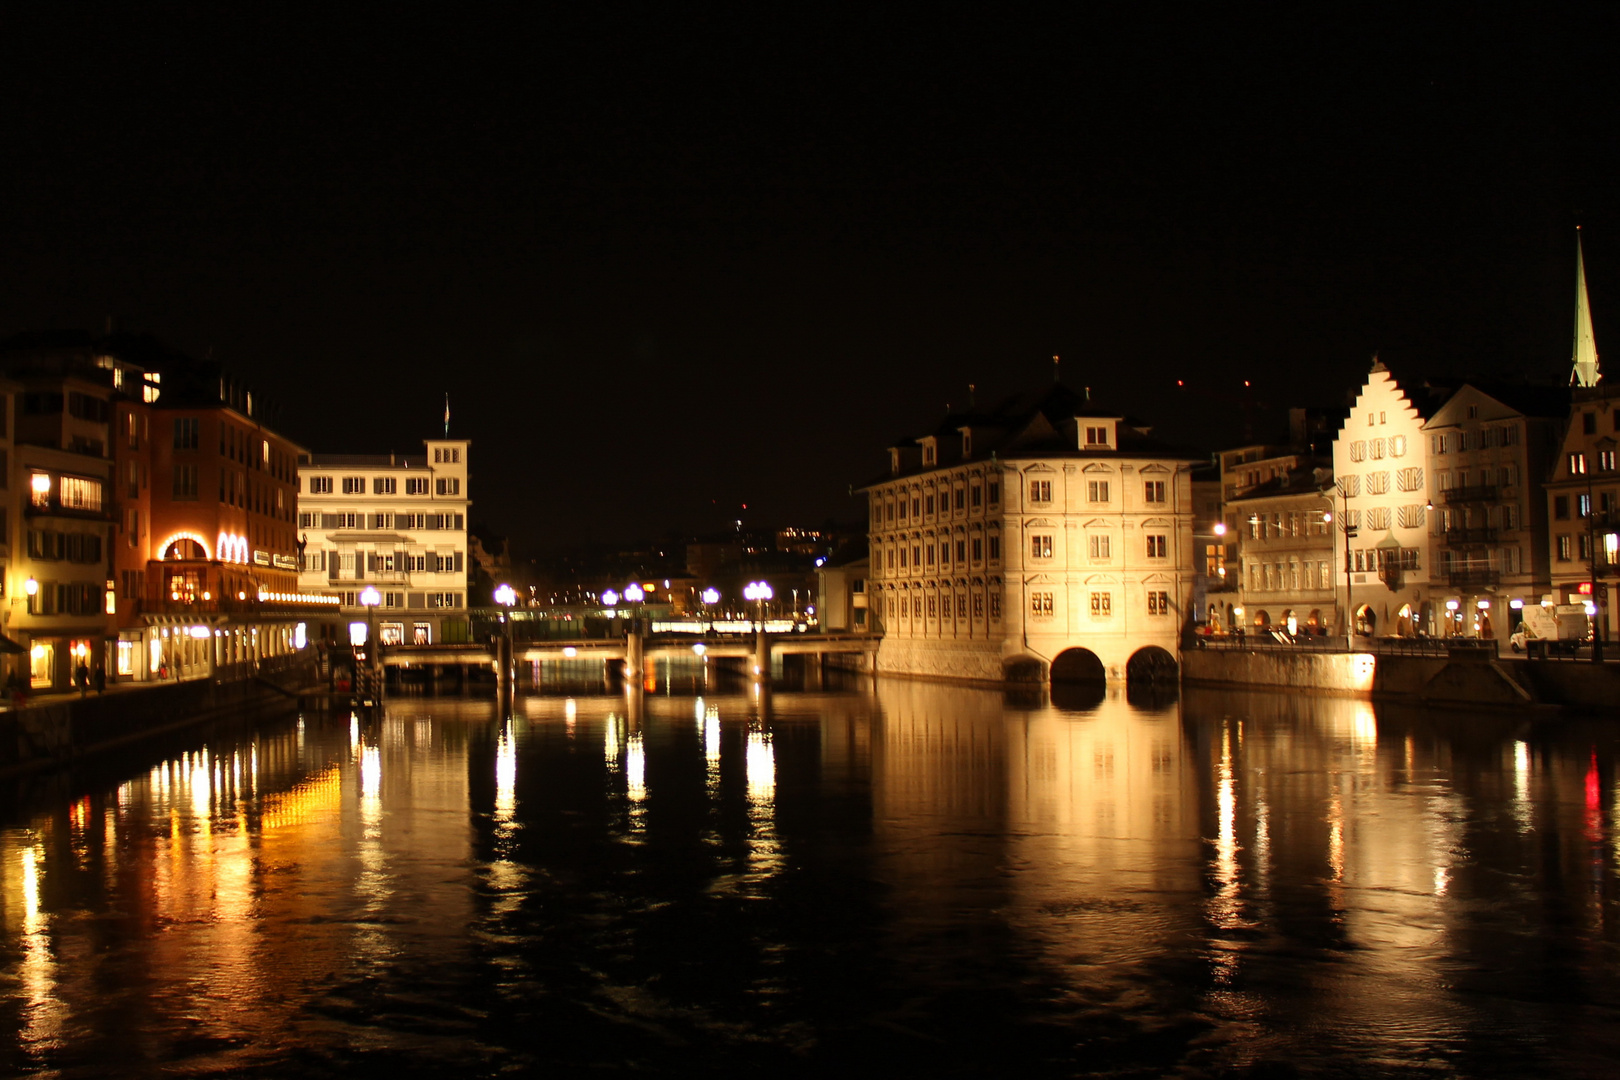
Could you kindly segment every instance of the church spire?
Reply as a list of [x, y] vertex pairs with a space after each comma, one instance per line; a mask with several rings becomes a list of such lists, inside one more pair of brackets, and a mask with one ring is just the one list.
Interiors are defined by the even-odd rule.
[[1598, 359], [1589, 306], [1579, 228], [1577, 226], [1577, 296], [1574, 349], [1571, 384], [1580, 387], [1596, 386], [1600, 379]]

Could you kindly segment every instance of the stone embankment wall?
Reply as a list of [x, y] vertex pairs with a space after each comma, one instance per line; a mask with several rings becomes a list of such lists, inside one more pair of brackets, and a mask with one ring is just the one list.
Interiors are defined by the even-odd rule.
[[1318, 653], [1265, 650], [1248, 651], [1211, 649], [1183, 652], [1183, 681], [1196, 685], [1259, 688], [1394, 700], [1442, 708], [1494, 708], [1561, 707], [1592, 711], [1620, 711], [1620, 666], [1468, 657], [1454, 659], [1361, 653]]
[[881, 644], [876, 661], [878, 674], [933, 680], [948, 680], [1000, 685], [1004, 682], [1003, 661], [999, 647], [988, 642], [953, 642], [929, 640], [886, 639]]

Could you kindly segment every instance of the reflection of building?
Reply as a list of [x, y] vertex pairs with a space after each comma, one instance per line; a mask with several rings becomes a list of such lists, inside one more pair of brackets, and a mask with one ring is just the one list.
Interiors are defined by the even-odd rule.
[[879, 669], [906, 673], [995, 680], [1051, 675], [1056, 679], [1123, 677], [1129, 660], [1140, 674], [1172, 670], [1182, 630], [1190, 621], [1195, 561], [1190, 466], [1197, 460], [1150, 437], [1144, 428], [1057, 384], [1040, 394], [1010, 400], [993, 409], [949, 415], [933, 433], [893, 445], [889, 475], [867, 486], [870, 503], [869, 607], [885, 637], [878, 658]]
[[375, 617], [384, 643], [467, 641], [468, 573], [469, 444], [468, 440], [427, 440], [422, 455], [302, 455], [298, 469], [298, 545], [302, 552], [300, 588], [336, 597], [346, 614], [364, 616], [361, 595], [370, 586], [380, 593]]

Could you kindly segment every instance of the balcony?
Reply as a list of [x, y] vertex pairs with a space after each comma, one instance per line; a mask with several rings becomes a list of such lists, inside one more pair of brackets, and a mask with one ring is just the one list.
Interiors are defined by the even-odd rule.
[[1443, 492], [1444, 502], [1448, 505], [1454, 505], [1470, 503], [1493, 503], [1499, 499], [1499, 486], [1494, 484], [1450, 488]]
[[328, 572], [328, 582], [333, 585], [342, 584], [352, 584], [360, 586], [367, 584], [409, 584], [410, 573], [406, 571], [386, 571], [382, 570], [362, 571], [343, 571], [332, 567]]
[[1500, 579], [1499, 572], [1487, 566], [1474, 564], [1455, 564], [1444, 568], [1443, 573], [1448, 586], [1459, 588], [1488, 588], [1498, 586]]
[[1498, 539], [1499, 530], [1492, 527], [1475, 527], [1473, 528], [1457, 528], [1446, 530], [1443, 534], [1443, 541], [1446, 546], [1451, 547], [1495, 544]]

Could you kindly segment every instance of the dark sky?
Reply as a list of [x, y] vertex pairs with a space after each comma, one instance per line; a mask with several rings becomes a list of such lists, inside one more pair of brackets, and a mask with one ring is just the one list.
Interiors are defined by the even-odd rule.
[[1601, 9], [1479, 5], [1419, 23], [1211, 4], [1196, 23], [1175, 7], [1087, 5], [1096, 17], [1046, 23], [948, 7], [669, 10], [592, 23], [531, 4], [506, 17], [467, 5], [434, 16], [398, 7], [298, 18], [272, 7], [8, 14], [0, 49], [0, 334], [51, 327], [100, 328], [107, 318], [230, 363], [284, 405], [282, 428], [313, 451], [409, 450], [436, 433], [448, 390], [455, 433], [475, 438], [474, 513], [520, 547], [713, 527], [738, 513], [756, 525], [860, 516], [846, 490], [880, 470], [891, 439], [930, 427], [977, 382], [981, 401], [1051, 379], [1051, 366], [1183, 442], [1208, 447], [1240, 437], [1229, 397], [1172, 396], [1177, 377], [1234, 396], [1246, 377], [1269, 405], [1337, 403], [1378, 350], [1401, 378], [1483, 373], [1566, 379], [1573, 324], [1573, 225], [1584, 222], [1598, 346], [1620, 350], [1620, 277], [1614, 17]]

